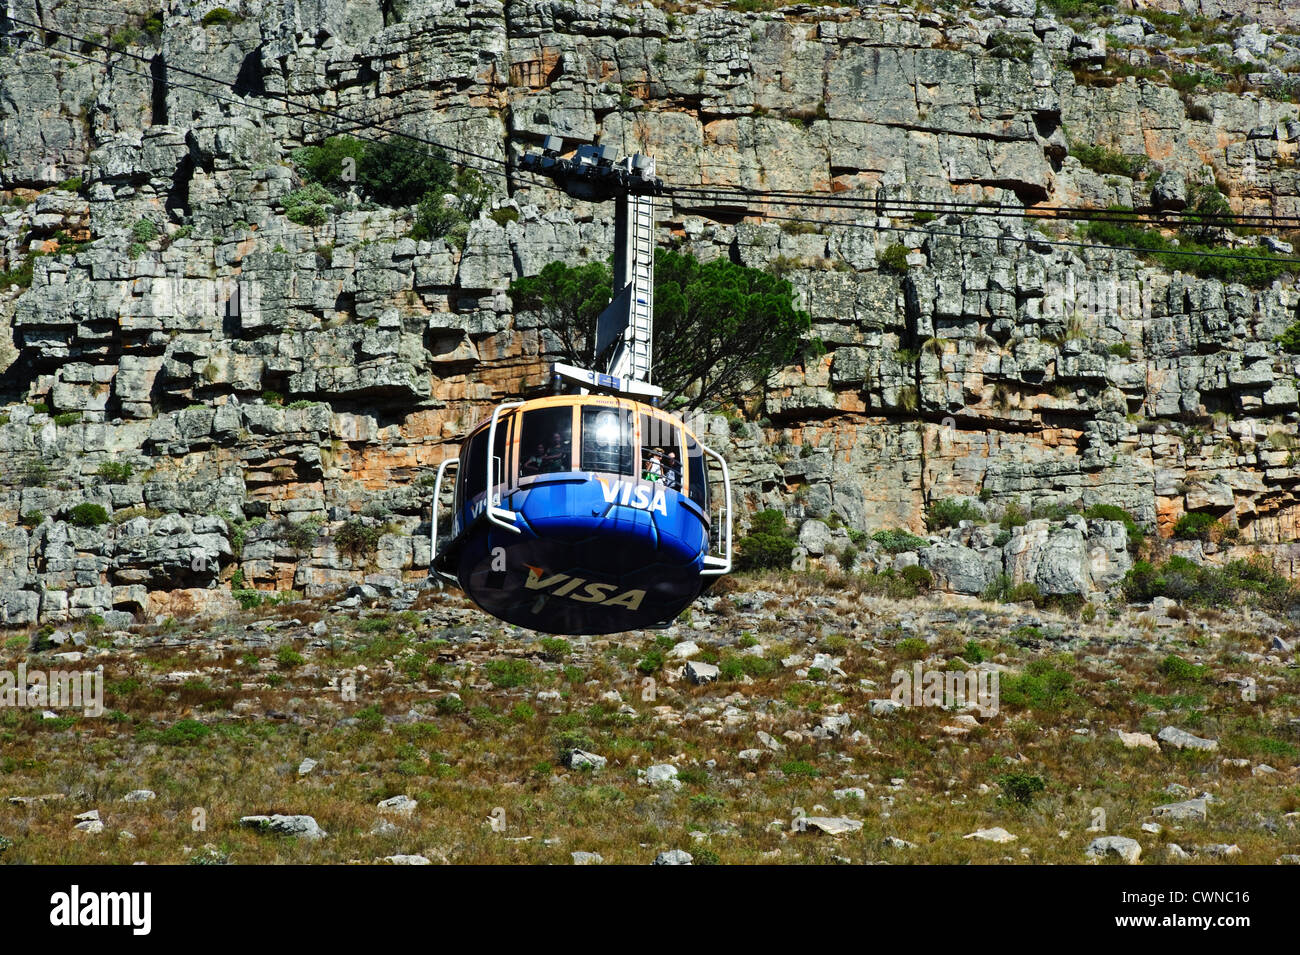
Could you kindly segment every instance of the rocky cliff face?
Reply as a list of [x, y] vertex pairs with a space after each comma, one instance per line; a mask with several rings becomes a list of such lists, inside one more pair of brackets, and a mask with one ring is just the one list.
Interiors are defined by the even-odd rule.
[[[499, 216], [481, 215], [461, 243], [408, 239], [412, 211], [344, 203], [316, 227], [288, 221], [283, 200], [299, 184], [290, 151], [372, 121], [496, 160], [518, 155], [549, 132], [655, 154], [670, 185], [720, 184], [1010, 208], [1166, 204], [1216, 183], [1237, 213], [1300, 215], [1298, 71], [1300, 18], [1286, 3], [1189, 1], [1178, 26], [1172, 0], [1153, 0], [1106, 15], [1104, 27], [1060, 20], [1028, 0], [915, 8], [882, 3], [741, 13], [722, 6], [415, 0], [406, 3], [283, 2], [214, 8], [211, 3], [13, 5], [0, 73], [0, 171], [7, 200], [0, 226], [8, 289], [0, 294], [6, 407], [0, 411], [0, 624], [108, 613], [178, 614], [224, 607], [244, 588], [324, 592], [367, 577], [386, 588], [425, 575], [431, 471], [490, 405], [541, 379], [546, 343], [530, 316], [512, 314], [506, 286], [550, 261], [603, 259], [612, 243], [609, 210], [491, 174]], [[1068, 228], [970, 211], [936, 217], [681, 203], [663, 206], [664, 234], [696, 254], [787, 271], [828, 349], [774, 376], [764, 406], [707, 425], [737, 464], [745, 506], [780, 506], [794, 517], [840, 517], [851, 529], [922, 528], [925, 505], [948, 497], [978, 497], [983, 507], [1117, 504], [1167, 538], [1182, 513], [1204, 512], [1290, 572], [1297, 521], [1297, 359], [1273, 342], [1300, 314], [1290, 275], [1259, 287], [1165, 271], [1131, 254], [1092, 246]], [[1096, 571], [1066, 574], [1080, 589], [1111, 584], [1124, 567], [1113, 526], [1020, 530], [1011, 543], [956, 532], [952, 543], [1022, 580], [1040, 573], [1017, 556], [1062, 533]], [[1130, 156], [1119, 169], [1069, 154], [1082, 143]], [[337, 530], [349, 519], [377, 545], [343, 547]], [[121, 48], [112, 53], [18, 21]], [[1226, 236], [1248, 255], [1260, 238]]]

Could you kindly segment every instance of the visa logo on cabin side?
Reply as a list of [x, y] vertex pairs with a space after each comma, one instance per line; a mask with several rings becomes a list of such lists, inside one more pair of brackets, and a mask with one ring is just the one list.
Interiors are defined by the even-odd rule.
[[582, 578], [560, 573], [548, 575], [542, 568], [527, 565], [529, 572], [524, 584], [528, 590], [547, 590], [550, 596], [564, 597], [576, 601], [614, 607], [623, 607], [633, 611], [638, 610], [646, 594], [644, 589], [632, 589], [618, 594], [616, 584], [589, 582]]
[[601, 479], [601, 485], [605, 503], [616, 503], [642, 510], [655, 511], [667, 516], [666, 498], [663, 486], [657, 483], [651, 485], [619, 481], [610, 484]]

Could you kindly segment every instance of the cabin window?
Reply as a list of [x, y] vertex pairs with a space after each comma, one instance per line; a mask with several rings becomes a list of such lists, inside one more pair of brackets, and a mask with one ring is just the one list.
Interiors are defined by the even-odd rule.
[[482, 494], [486, 485], [487, 467], [486, 461], [487, 429], [482, 429], [463, 447], [459, 474], [457, 507], [462, 508], [475, 497]]
[[687, 462], [689, 482], [689, 498], [708, 514], [708, 495], [707, 468], [703, 452], [698, 442], [688, 434], [687, 439]]
[[670, 420], [643, 413], [640, 415], [641, 437], [640, 475], [643, 480], [662, 482], [671, 489], [681, 490], [683, 483], [683, 468], [681, 453], [680, 429]]
[[509, 449], [509, 437], [514, 416], [503, 416], [498, 419], [495, 436], [493, 452], [494, 457], [493, 466], [493, 484], [514, 483], [507, 478], [513, 474], [510, 468]]
[[525, 412], [522, 416], [519, 447], [520, 477], [528, 477], [540, 474], [572, 471], [572, 407], [567, 406], [547, 407]]
[[611, 406], [589, 406], [582, 406], [582, 439], [581, 470], [628, 475], [633, 475], [633, 411]]

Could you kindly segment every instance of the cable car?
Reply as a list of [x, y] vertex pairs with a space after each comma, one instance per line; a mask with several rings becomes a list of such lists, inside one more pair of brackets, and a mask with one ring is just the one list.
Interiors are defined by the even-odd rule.
[[[680, 419], [658, 408], [619, 394], [566, 394], [502, 404], [470, 431], [457, 458], [442, 462], [436, 476], [431, 537], [433, 568], [445, 578], [456, 581], [480, 608], [504, 621], [546, 633], [603, 634], [660, 626], [669, 622], [732, 566], [731, 482], [724, 458], [704, 445]], [[446, 471], [457, 468], [450, 542], [438, 546], [438, 501]], [[710, 477], [720, 477], [724, 498], [711, 513]]]
[[[682, 421], [652, 404], [663, 391], [651, 383], [653, 306], [654, 197], [664, 191], [653, 158], [637, 154], [617, 161], [612, 147], [579, 146], [572, 159], [562, 158], [563, 140], [548, 135], [540, 152], [523, 155], [519, 168], [555, 180], [572, 196], [597, 201], [615, 198], [615, 294], [598, 319], [592, 357], [606, 358], [604, 373], [554, 362], [551, 377], [557, 392], [567, 381], [568, 393], [501, 404], [469, 433], [458, 458], [442, 462], [436, 476], [431, 523], [431, 571], [458, 583], [478, 606], [499, 619], [544, 633], [603, 634], [660, 626], [671, 621], [732, 565], [731, 480], [723, 457], [702, 444]], [[438, 511], [444, 476], [457, 466], [451, 538], [445, 547], [438, 546]], [[710, 500], [711, 461], [724, 487], [716, 517]]]

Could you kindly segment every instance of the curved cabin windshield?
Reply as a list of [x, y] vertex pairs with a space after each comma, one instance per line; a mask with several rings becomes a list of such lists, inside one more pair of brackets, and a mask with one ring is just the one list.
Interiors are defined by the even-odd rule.
[[613, 406], [582, 406], [581, 421], [582, 435], [580, 468], [584, 470], [625, 475], [634, 474], [633, 414], [631, 410]]

